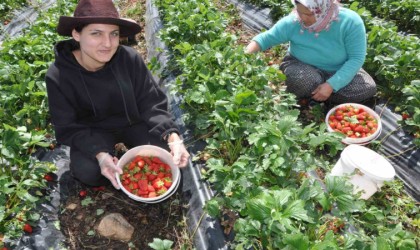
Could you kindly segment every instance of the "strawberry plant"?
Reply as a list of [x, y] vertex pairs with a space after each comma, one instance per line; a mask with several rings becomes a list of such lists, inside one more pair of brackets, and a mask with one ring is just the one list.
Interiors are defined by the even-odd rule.
[[[212, 40], [218, 38], [223, 31], [226, 24], [226, 19], [221, 12], [217, 10], [211, 0], [172, 1], [170, 0], [158, 0], [154, 3], [161, 7], [163, 20], [167, 28], [162, 31], [161, 36], [162, 40], [171, 48], [175, 47], [179, 40], [176, 38], [179, 38], [186, 42], [193, 44], [200, 43], [206, 40]], [[176, 15], [179, 18], [171, 18]]]
[[[29, 225], [33, 225], [39, 219], [39, 215], [34, 211], [37, 205], [46, 196], [41, 191], [46, 188], [46, 183], [49, 179], [46, 174], [54, 171], [54, 167], [51, 163], [41, 162], [31, 156], [38, 147], [49, 147], [51, 143], [50, 133], [51, 129], [48, 125], [48, 114], [44, 78], [46, 70], [53, 57], [52, 45], [58, 38], [54, 30], [57, 20], [63, 9], [55, 7], [43, 13], [41, 17], [19, 36], [13, 38], [7, 37], [2, 43], [0, 50], [0, 120], [2, 125], [0, 129], [1, 136], [0, 145], [0, 231], [3, 241], [19, 238], [23, 233], [24, 221]], [[75, 2], [62, 3], [61, 7], [69, 6]], [[9, 6], [20, 1], [8, 1]], [[31, 231], [26, 225], [27, 232]]]
[[[369, 10], [373, 15], [383, 18], [387, 20], [392, 20], [399, 27], [400, 31], [418, 34], [420, 30], [420, 7], [417, 0], [402, 0], [398, 1], [394, 0], [374, 0], [376, 1], [368, 0], [357, 0], [360, 4], [362, 6]], [[349, 1], [342, 1], [343, 3], [348, 2], [357, 2], [354, 0]]]
[[12, 12], [13, 10], [20, 9], [25, 6], [29, 4], [29, 1], [27, 0], [9, 0], [1, 3], [0, 4], [0, 17], [1, 15], [0, 21], [5, 25], [7, 25], [10, 18], [12, 18], [13, 13]]
[[402, 114], [403, 114], [403, 121], [400, 122], [408, 126], [408, 130], [415, 136], [414, 143], [418, 146], [420, 146], [420, 80], [413, 80], [410, 85], [405, 86], [402, 91], [405, 98], [406, 98], [406, 102], [401, 105], [401, 109], [404, 110]]

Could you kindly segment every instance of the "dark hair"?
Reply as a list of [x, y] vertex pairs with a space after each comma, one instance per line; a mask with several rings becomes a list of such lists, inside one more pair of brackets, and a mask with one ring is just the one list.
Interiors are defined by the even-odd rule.
[[79, 33], [83, 30], [83, 28], [87, 26], [89, 24], [77, 24], [74, 29]]

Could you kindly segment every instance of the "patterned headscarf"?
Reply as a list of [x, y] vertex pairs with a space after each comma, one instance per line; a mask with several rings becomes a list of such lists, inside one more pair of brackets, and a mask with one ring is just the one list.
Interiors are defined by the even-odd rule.
[[[297, 13], [296, 8], [293, 10], [296, 14], [297, 19], [300, 23], [302, 28], [307, 30], [310, 32], [315, 32], [316, 38], [322, 30], [328, 30], [332, 21], [338, 20], [339, 8], [339, 0], [299, 0], [297, 1], [310, 10], [315, 16], [316, 22], [310, 26], [305, 26], [305, 25]], [[294, 6], [296, 6], [295, 0], [291, 0]], [[303, 30], [300, 31], [303, 33]]]

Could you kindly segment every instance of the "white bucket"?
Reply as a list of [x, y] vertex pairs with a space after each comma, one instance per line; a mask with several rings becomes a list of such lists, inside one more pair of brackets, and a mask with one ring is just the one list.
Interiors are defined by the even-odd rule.
[[331, 175], [336, 176], [350, 176], [350, 181], [354, 186], [354, 192], [362, 191], [361, 199], [369, 199], [372, 195], [378, 191], [383, 184], [383, 182], [393, 180], [395, 174], [395, 170], [388, 160], [371, 149], [358, 145], [348, 145], [343, 151], [340, 156], [340, 158], [331, 171]]

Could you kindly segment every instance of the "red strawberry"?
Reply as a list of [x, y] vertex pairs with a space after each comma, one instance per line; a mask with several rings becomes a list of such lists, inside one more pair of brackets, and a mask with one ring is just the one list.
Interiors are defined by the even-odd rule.
[[410, 117], [410, 115], [406, 113], [403, 113], [402, 115], [402, 119], [405, 120], [409, 119]]
[[154, 185], [152, 186], [156, 189], [154, 190], [158, 190], [162, 188], [163, 186], [164, 188], [164, 182], [160, 179], [155, 179], [152, 184]]
[[157, 192], [158, 195], [161, 195], [165, 193], [165, 191], [166, 193], [168, 189], [164, 186], [162, 186]]
[[168, 188], [172, 185], [172, 179], [168, 177], [167, 177], [163, 179], [164, 185], [167, 189]]
[[87, 193], [87, 191], [86, 190], [82, 190], [79, 192], [79, 196], [82, 198], [86, 197]]
[[23, 230], [28, 233], [32, 233], [32, 226], [27, 223], [25, 225], [24, 223]]
[[52, 175], [48, 174], [45, 174], [44, 177], [45, 180], [48, 181], [53, 181], [53, 179], [54, 179]]

